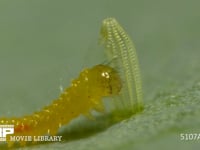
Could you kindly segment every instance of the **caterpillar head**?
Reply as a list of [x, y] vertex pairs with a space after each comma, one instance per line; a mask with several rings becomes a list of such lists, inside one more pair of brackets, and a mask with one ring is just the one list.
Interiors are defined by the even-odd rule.
[[87, 76], [89, 86], [91, 87], [90, 90], [90, 92], [96, 94], [94, 95], [99, 95], [100, 97], [105, 96], [109, 96], [116, 95], [120, 92], [122, 85], [120, 77], [116, 70], [108, 66], [99, 64], [101, 65], [97, 65], [90, 69], [88, 69], [88, 78]]

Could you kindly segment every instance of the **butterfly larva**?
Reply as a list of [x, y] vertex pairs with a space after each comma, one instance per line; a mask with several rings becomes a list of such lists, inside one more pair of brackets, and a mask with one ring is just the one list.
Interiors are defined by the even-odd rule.
[[[53, 101], [51, 105], [45, 107], [39, 112], [35, 112], [34, 114], [26, 116], [19, 118], [0, 118], [0, 124], [5, 125], [9, 124], [14, 125], [15, 132], [13, 136], [21, 135], [25, 136], [46, 135], [44, 134], [54, 135], [56, 134], [60, 126], [66, 124], [81, 114], [87, 115], [91, 109], [102, 110], [104, 109], [102, 101], [101, 101], [103, 97], [118, 95], [120, 95], [114, 98], [114, 103], [116, 107], [116, 110], [123, 110], [119, 112], [123, 112], [131, 110], [131, 114], [139, 111], [143, 109], [142, 96], [142, 90], [140, 73], [135, 49], [133, 44], [131, 40], [127, 34], [124, 30], [114, 18], [109, 18], [104, 20], [101, 29], [101, 40], [106, 49], [108, 61], [112, 61], [110, 62], [111, 67], [104, 65], [97, 65], [90, 69], [86, 69], [82, 71], [77, 79], [73, 80], [71, 86], [64, 91], [57, 100]], [[7, 140], [9, 146], [12, 146], [12, 141]], [[23, 141], [19, 143], [23, 145], [27, 143]], [[114, 68], [119, 68], [117, 72]], [[123, 89], [122, 86], [122, 81], [123, 83]]]
[[120, 97], [117, 97], [115, 100], [116, 107], [122, 110], [122, 111], [126, 110], [130, 110], [132, 114], [133, 113], [137, 112], [142, 110], [143, 106], [142, 89], [141, 79], [137, 56], [136, 54], [136, 50], [129, 36], [116, 20], [116, 19], [112, 18], [108, 18], [104, 20], [103, 21], [100, 34], [101, 36], [101, 42], [105, 48], [106, 49], [107, 59], [112, 61], [110, 65], [115, 68], [119, 68], [119, 73], [122, 78], [123, 82], [124, 82]]
[[[112, 68], [108, 66], [104, 65], [97, 65], [92, 68], [83, 70], [77, 79], [73, 80], [70, 87], [64, 90], [64, 91], [57, 100], [53, 101], [51, 105], [45, 107], [40, 111], [30, 115], [19, 118], [0, 118], [0, 124], [6, 125], [10, 124], [14, 125], [15, 132], [11, 136], [18, 136], [20, 135], [26, 136], [46, 135], [44, 134], [54, 135], [56, 134], [60, 126], [66, 124], [76, 117], [82, 114], [88, 114], [92, 108], [98, 110], [103, 108], [102, 98], [109, 96], [116, 95], [120, 92], [121, 88], [121, 81], [119, 76], [117, 72]], [[13, 143], [11, 141], [7, 141], [10, 147]], [[25, 142], [20, 142], [21, 145], [25, 144]]]

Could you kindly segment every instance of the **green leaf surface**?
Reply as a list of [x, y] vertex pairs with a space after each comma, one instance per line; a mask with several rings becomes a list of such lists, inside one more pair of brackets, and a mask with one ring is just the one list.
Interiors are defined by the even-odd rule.
[[0, 3], [0, 70], [0, 111], [1, 117], [18, 116], [29, 114], [40, 109], [44, 106], [48, 104], [59, 95], [60, 91], [59, 86], [67, 87], [71, 79], [76, 77], [83, 68], [105, 62], [105, 59], [102, 54], [103, 50], [97, 46], [96, 40], [98, 37], [100, 26], [103, 19], [111, 16], [116, 18], [125, 29], [134, 41], [139, 59], [143, 81], [144, 93], [144, 111], [114, 125], [88, 136], [60, 143], [51, 143], [22, 148], [30, 150], [60, 149], [73, 150], [110, 150], [121, 149], [125, 150], [142, 149], [179, 149], [183, 150], [192, 149], [198, 149], [200, 145], [199, 140], [190, 140], [192, 141], [181, 140], [180, 133], [200, 133], [200, 78], [199, 74], [200, 70], [200, 38], [199, 1], [175, 0], [162, 1], [156, 0], [149, 1], [145, 0], [126, 0], [122, 1], [116, 0], [110, 0], [94, 1], [90, 0], [80, 1], [66, 1], [62, 0], [58, 1], [48, 0], [24, 1], [26, 0], [10, 1], [1, 0]]

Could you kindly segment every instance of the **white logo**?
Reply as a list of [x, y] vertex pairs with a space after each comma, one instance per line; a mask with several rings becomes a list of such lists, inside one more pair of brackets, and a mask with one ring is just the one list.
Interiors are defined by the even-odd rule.
[[[47, 136], [49, 135], [43, 136], [22, 136], [24, 135], [17, 136], [13, 136], [11, 135], [8, 140], [9, 141], [18, 141], [16, 142], [21, 141], [49, 141], [47, 142], [53, 141], [51, 142], [56, 141], [54, 142], [58, 141], [61, 141], [62, 136]], [[0, 142], [3, 141], [7, 141], [6, 137], [8, 136], [6, 135], [14, 134], [14, 125], [0, 125]]]
[[0, 125], [0, 141], [6, 141], [6, 136], [9, 134], [14, 134], [14, 125]]

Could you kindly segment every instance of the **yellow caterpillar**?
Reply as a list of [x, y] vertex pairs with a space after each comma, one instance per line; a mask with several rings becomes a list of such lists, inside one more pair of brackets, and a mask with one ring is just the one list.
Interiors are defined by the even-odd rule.
[[[108, 66], [104, 65], [97, 65], [90, 69], [84, 69], [80, 74], [78, 78], [73, 80], [70, 87], [64, 90], [64, 91], [57, 100], [53, 101], [51, 105], [45, 107], [40, 111], [30, 115], [19, 118], [0, 118], [0, 125], [14, 125], [14, 134], [11, 136], [18, 136], [20, 135], [26, 136], [46, 135], [44, 134], [54, 135], [56, 134], [60, 126], [64, 125], [68, 123], [73, 119], [81, 114], [88, 114], [92, 108], [97, 110], [103, 108], [102, 99], [104, 97], [115, 95], [119, 93], [122, 85], [121, 80], [116, 70]], [[13, 142], [9, 140], [9, 135], [7, 138], [8, 145], [12, 147]], [[26, 143], [22, 141], [20, 144], [23, 145]]]
[[[114, 98], [114, 107], [115, 111], [131, 114], [141, 111], [143, 108], [142, 87], [139, 67], [135, 48], [130, 38], [124, 30], [114, 18], [108, 18], [103, 21], [100, 34], [101, 36], [101, 41], [106, 51], [108, 61], [112, 60], [110, 66], [104, 65], [97, 65], [92, 68], [83, 70], [77, 79], [73, 80], [70, 87], [64, 90], [64, 91], [57, 100], [53, 101], [51, 105], [44, 107], [41, 111], [33, 113], [34, 114], [26, 116], [19, 118], [0, 118], [0, 125], [14, 125], [14, 134], [11, 136], [30, 136], [51, 135], [55, 135], [60, 127], [68, 123], [75, 118], [81, 114], [88, 115], [92, 109], [98, 110], [102, 110], [104, 109], [102, 101], [102, 97], [108, 97], [118, 95], [120, 95]], [[13, 142], [8, 138], [12, 135], [7, 135], [7, 140], [8, 146], [12, 146]], [[27, 141], [19, 141], [21, 145], [25, 145]], [[118, 72], [113, 68], [119, 68]], [[122, 86], [122, 80], [123, 82], [123, 89]]]

